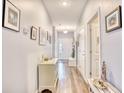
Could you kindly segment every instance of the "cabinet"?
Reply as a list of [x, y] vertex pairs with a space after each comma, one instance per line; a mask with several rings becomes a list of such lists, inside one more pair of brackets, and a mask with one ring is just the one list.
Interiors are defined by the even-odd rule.
[[49, 90], [53, 92], [51, 93], [55, 93], [56, 92], [56, 88], [58, 79], [57, 74], [57, 65], [55, 64], [39, 64], [37, 69], [38, 77], [38, 84], [37, 82], [38, 86], [38, 89], [39, 93], [42, 93], [40, 92], [46, 89], [50, 89]]

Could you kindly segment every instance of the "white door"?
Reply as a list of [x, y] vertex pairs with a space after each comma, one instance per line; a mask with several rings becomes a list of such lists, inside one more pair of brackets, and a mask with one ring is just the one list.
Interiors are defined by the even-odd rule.
[[100, 68], [100, 36], [99, 25], [98, 16], [95, 16], [90, 22], [89, 26], [90, 28], [90, 63], [91, 61], [90, 67], [91, 77], [94, 78], [98, 78], [100, 73], [99, 74]]
[[69, 59], [71, 57], [72, 51], [72, 39], [68, 38], [66, 38], [60, 39], [59, 37], [58, 44], [59, 47], [58, 48], [58, 53], [59, 59]]
[[87, 75], [86, 74], [86, 53], [85, 44], [86, 46], [85, 41], [85, 32], [83, 28], [80, 32], [79, 41], [78, 54], [78, 67], [83, 76]]

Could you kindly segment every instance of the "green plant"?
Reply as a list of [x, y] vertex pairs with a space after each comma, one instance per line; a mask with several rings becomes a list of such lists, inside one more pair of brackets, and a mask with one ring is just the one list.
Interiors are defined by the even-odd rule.
[[72, 58], [75, 58], [75, 48], [73, 46], [72, 51]]

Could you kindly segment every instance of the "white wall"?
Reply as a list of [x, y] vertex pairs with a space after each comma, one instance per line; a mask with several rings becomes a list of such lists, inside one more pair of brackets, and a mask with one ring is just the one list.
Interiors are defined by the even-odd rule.
[[[82, 17], [80, 22], [80, 26], [84, 25], [85, 27], [85, 31], [87, 31], [87, 24], [88, 22], [93, 16], [100, 6], [101, 16], [101, 37], [102, 53], [102, 60], [101, 64], [104, 60], [106, 62], [107, 66], [107, 77], [108, 81], [112, 83], [115, 86], [121, 91], [122, 89], [122, 60], [121, 61], [122, 57], [121, 53], [122, 49], [121, 45], [122, 41], [121, 43], [122, 35], [122, 29], [119, 29], [112, 32], [108, 33], [105, 32], [105, 16], [119, 5], [121, 5], [121, 0], [89, 0], [83, 12]], [[89, 59], [87, 56], [87, 63], [89, 63], [89, 62], [88, 58]], [[88, 33], [89, 32], [87, 32], [86, 37]]]
[[70, 32], [66, 34], [62, 33], [64, 32], [59, 32], [58, 35], [58, 47], [59, 49], [59, 45], [61, 42], [62, 46], [62, 53], [63, 54], [59, 55], [59, 50], [58, 50], [58, 54], [60, 59], [70, 59], [68, 58], [72, 56], [72, 44], [74, 36], [74, 33], [72, 32]]
[[101, 21], [102, 23], [103, 21], [101, 29], [102, 41], [102, 60], [107, 62], [107, 72], [108, 70], [107, 77], [108, 81], [109, 81], [114, 85], [121, 91], [122, 89], [122, 29], [119, 29], [109, 33], [105, 33], [105, 25], [103, 23], [105, 23], [104, 16], [107, 14], [119, 5], [121, 5], [121, 0], [109, 0], [111, 1], [106, 0], [104, 1], [103, 2], [102, 0], [101, 5], [102, 3], [101, 8], [102, 6], [101, 11], [103, 11], [101, 15], [102, 15]]
[[[40, 61], [40, 56], [41, 58], [42, 54], [49, 55], [47, 56], [51, 57], [51, 49], [52, 49], [50, 44], [48, 44], [45, 46], [39, 46], [38, 43], [38, 39], [36, 40], [31, 40], [30, 37], [30, 28], [32, 25], [36, 27], [42, 26], [41, 27], [47, 30], [51, 33], [52, 28], [50, 19], [41, 1], [39, 0], [23, 0], [19, 1], [15, 0], [11, 0], [11, 2], [17, 6], [21, 11], [21, 25], [20, 32], [15, 32], [11, 30], [4, 28], [3, 27], [2, 32], [3, 38], [2, 36], [3, 41], [2, 45], [3, 45], [3, 85], [3, 92], [1, 93], [34, 93], [36, 92], [37, 84], [37, 65]], [[25, 28], [28, 32], [27, 36], [23, 34], [23, 28]]]

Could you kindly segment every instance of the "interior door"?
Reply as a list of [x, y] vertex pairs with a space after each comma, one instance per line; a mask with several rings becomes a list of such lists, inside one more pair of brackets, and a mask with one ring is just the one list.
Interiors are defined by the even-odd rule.
[[89, 25], [90, 27], [90, 62], [91, 62], [90, 66], [91, 64], [90, 68], [91, 72], [90, 70], [91, 74], [91, 77], [94, 78], [98, 78], [99, 77], [100, 65], [99, 67], [100, 61], [100, 41], [99, 43], [100, 39], [99, 25], [98, 16], [95, 16], [91, 21]]
[[59, 49], [58, 48], [59, 59], [69, 59], [71, 57], [72, 49], [72, 39], [68, 38], [70, 39], [63, 38], [65, 39], [61, 39], [59, 38], [58, 46], [60, 47], [58, 47]]
[[86, 74], [86, 51], [85, 44], [86, 46], [85, 41], [85, 33], [84, 29], [82, 29], [80, 34], [79, 41], [78, 56], [79, 54], [78, 58], [78, 62], [79, 66], [78, 64], [79, 68], [79, 69], [83, 76], [87, 75]]

